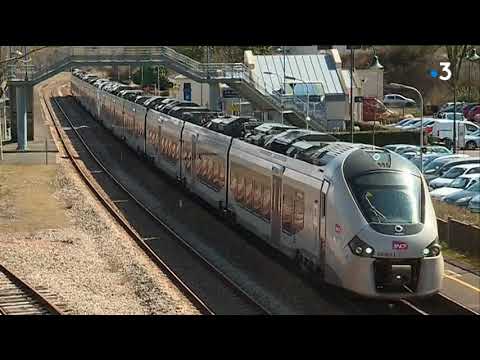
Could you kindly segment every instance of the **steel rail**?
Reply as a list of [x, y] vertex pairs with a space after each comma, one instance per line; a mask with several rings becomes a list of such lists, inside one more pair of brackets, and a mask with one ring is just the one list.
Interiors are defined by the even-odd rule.
[[[0, 273], [2, 273], [16, 286], [32, 299], [31, 303], [34, 305], [36, 301], [39, 304], [52, 315], [62, 315], [62, 311], [56, 306], [51, 302], [49, 301], [32, 286], [27, 282], [23, 280], [10, 270], [4, 266], [5, 265], [0, 264]], [[0, 307], [0, 314], [5, 315], [10, 314], [1, 306], [6, 306], [3, 303]], [[5, 302], [8, 304], [8, 301]]]
[[[55, 98], [52, 99], [82, 144], [92, 158], [119, 188], [123, 191], [171, 236], [183, 246], [197, 257], [207, 268], [213, 272], [228, 286], [251, 305], [255, 307], [263, 314], [270, 314], [270, 311], [258, 302], [216, 266], [208, 260], [185, 240], [165, 222], [158, 217], [139, 200], [122, 184], [115, 177], [103, 164], [95, 155], [88, 145], [79, 133], [62, 107]], [[190, 289], [170, 267], [162, 260], [155, 253], [126, 221], [117, 212], [114, 207], [96, 188], [88, 176], [81, 167], [77, 164], [77, 160], [71, 153], [65, 142], [64, 136], [60, 131], [58, 126], [50, 109], [47, 104], [47, 108], [54, 123], [57, 132], [67, 153], [68, 157], [72, 160], [77, 170], [85, 180], [90, 188], [102, 203], [122, 226], [136, 241], [155, 263], [164, 270], [174, 283], [180, 287], [188, 298], [197, 305], [203, 314], [215, 315], [214, 311]], [[46, 103], [45, 97], [43, 97], [44, 102]]]

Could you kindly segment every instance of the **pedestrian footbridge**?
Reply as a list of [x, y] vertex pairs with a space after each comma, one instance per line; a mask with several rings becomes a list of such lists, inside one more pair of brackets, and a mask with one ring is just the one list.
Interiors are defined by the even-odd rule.
[[[11, 85], [34, 85], [60, 72], [76, 67], [86, 66], [145, 65], [162, 65], [179, 73], [197, 82], [208, 83], [224, 83], [238, 92], [243, 98], [248, 99], [259, 111], [269, 111], [273, 110], [284, 113], [286, 120], [298, 126], [305, 127], [306, 123], [306, 101], [298, 97], [290, 95], [275, 94], [268, 90], [265, 81], [242, 63], [201, 63], [166, 46], [146, 47], [127, 46], [123, 47], [108, 47], [66, 47], [60, 49], [51, 65], [44, 67], [36, 67], [20, 63], [10, 66], [9, 73], [9, 81]], [[310, 127], [320, 130], [324, 128], [325, 115], [320, 111], [312, 111], [308, 114], [311, 119]]]

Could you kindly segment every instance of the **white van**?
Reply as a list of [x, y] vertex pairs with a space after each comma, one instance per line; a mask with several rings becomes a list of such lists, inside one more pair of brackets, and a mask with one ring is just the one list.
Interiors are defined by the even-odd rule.
[[[431, 131], [429, 131], [430, 135], [441, 140], [443, 142], [449, 147], [453, 144], [453, 126], [454, 122], [450, 120], [445, 120], [437, 119], [431, 126]], [[456, 121], [457, 147], [462, 149], [465, 145], [466, 126], [465, 121]]]

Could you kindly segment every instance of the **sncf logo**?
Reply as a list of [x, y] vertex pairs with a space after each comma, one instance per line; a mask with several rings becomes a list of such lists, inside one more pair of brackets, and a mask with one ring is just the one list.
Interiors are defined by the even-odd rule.
[[395, 250], [404, 250], [408, 249], [408, 244], [403, 242], [395, 241], [393, 241], [392, 244], [392, 249]]

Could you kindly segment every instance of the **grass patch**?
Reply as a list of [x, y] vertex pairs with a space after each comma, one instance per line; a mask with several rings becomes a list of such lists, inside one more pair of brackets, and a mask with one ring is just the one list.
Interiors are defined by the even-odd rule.
[[456, 206], [432, 199], [432, 200], [436, 215], [440, 219], [448, 221], [448, 217], [461, 222], [473, 225], [480, 226], [480, 213], [471, 213], [468, 209], [461, 207]]
[[480, 269], [480, 258], [477, 257], [472, 255], [461, 253], [455, 250], [448, 248], [447, 244], [442, 242], [441, 245], [444, 258], [458, 261], [467, 264], [471, 267], [476, 269]]

